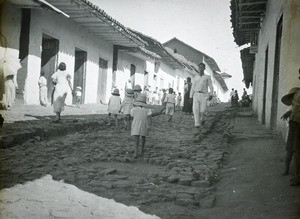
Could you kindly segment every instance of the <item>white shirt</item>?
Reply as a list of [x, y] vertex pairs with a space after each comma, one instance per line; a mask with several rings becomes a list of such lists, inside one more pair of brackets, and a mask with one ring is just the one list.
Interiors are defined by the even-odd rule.
[[194, 93], [200, 91], [205, 94], [208, 93], [208, 87], [210, 87], [210, 92], [213, 93], [213, 88], [211, 79], [209, 75], [201, 75], [203, 76], [198, 75], [196, 76], [195, 76], [193, 81], [190, 93], [190, 98], [193, 98]]

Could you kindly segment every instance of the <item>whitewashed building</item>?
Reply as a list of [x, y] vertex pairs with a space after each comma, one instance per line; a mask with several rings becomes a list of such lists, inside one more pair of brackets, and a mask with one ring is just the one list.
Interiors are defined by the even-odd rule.
[[[51, 92], [53, 88], [50, 79], [60, 62], [65, 62], [67, 66], [67, 70], [71, 75], [73, 79], [72, 83], [74, 87], [79, 86], [83, 87], [83, 103], [95, 103], [100, 101], [105, 102], [110, 95], [112, 85], [115, 79], [112, 69], [113, 65], [113, 54], [115, 45], [137, 48], [142, 47], [147, 44], [121, 24], [109, 16], [102, 10], [88, 1], [84, 0], [62, 0], [58, 1], [54, 0], [43, 1], [23, 0], [11, 0], [7, 1], [2, 1], [0, 5], [1, 15], [1, 37], [6, 40], [6, 44], [1, 44], [2, 50], [12, 50], [21, 60], [22, 68], [19, 70], [17, 79], [20, 93], [17, 97], [23, 99], [25, 104], [39, 104], [39, 94], [38, 81], [41, 71], [45, 71], [45, 76], [48, 81], [48, 97], [50, 102]], [[66, 102], [72, 104], [72, 95], [68, 95]]]
[[253, 88], [253, 109], [256, 113], [259, 120], [269, 128], [279, 131], [284, 135], [286, 134], [286, 123], [280, 118], [287, 108], [281, 101], [281, 97], [286, 94], [293, 87], [300, 87], [299, 73], [300, 63], [300, 0], [272, 0], [256, 2], [250, 2], [243, 0], [231, 0], [231, 7], [232, 12], [231, 19], [233, 26], [233, 34], [237, 45], [241, 46], [250, 43], [250, 47], [241, 51], [241, 56], [244, 73], [244, 79], [247, 87], [252, 84]]

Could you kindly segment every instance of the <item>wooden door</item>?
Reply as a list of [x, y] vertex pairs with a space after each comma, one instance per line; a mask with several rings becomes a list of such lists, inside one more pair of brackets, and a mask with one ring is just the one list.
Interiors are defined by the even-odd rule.
[[[83, 104], [84, 103], [85, 91], [86, 68], [87, 52], [80, 50], [76, 49], [75, 52], [75, 59], [74, 76], [73, 87], [75, 90], [77, 86], [80, 86], [82, 89], [82, 93], [81, 104]], [[76, 98], [77, 97], [73, 96], [73, 104], [75, 104]]]
[[282, 17], [281, 17], [277, 25], [276, 41], [275, 48], [275, 54], [274, 73], [273, 81], [272, 96], [271, 116], [271, 119], [270, 124], [271, 128], [275, 128], [276, 126], [277, 121], [277, 117], [278, 97], [279, 80], [280, 60], [281, 47], [282, 29]]
[[56, 39], [47, 37], [43, 37], [42, 41], [42, 45], [41, 64], [41, 70], [45, 73], [44, 77], [47, 79], [47, 83], [48, 93], [47, 92], [48, 101], [51, 102], [51, 94], [54, 87], [51, 81], [51, 77], [53, 73], [57, 70], [57, 62], [59, 46], [59, 41]]

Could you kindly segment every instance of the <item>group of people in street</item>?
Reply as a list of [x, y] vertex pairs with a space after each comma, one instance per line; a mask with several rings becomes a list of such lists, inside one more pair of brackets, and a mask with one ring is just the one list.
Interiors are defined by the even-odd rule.
[[245, 88], [243, 88], [243, 92], [241, 100], [241, 102], [238, 94], [238, 91], [233, 88], [232, 89], [230, 93], [230, 98], [231, 106], [234, 107], [247, 107], [251, 106], [252, 101]]

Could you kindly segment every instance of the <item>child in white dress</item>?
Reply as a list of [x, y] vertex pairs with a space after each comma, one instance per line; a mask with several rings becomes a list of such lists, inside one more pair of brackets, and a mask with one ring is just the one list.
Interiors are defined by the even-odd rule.
[[130, 113], [131, 109], [135, 106], [133, 105], [134, 99], [134, 91], [131, 89], [127, 89], [126, 92], [126, 94], [121, 106], [122, 111], [125, 117], [124, 118], [125, 129], [128, 130], [130, 127], [131, 117]]
[[176, 96], [177, 95], [173, 94], [173, 88], [169, 88], [169, 94], [167, 94], [165, 98], [166, 106], [166, 112], [165, 112], [168, 117], [168, 121], [171, 121], [172, 120], [172, 116], [174, 115], [175, 108]]
[[120, 97], [119, 91], [118, 89], [114, 89], [114, 90], [111, 97], [109, 98], [108, 107], [108, 125], [111, 125], [111, 114], [114, 114], [115, 119], [116, 123], [116, 127], [118, 127], [118, 122], [117, 115], [120, 113], [121, 109], [121, 101], [122, 101]]
[[79, 108], [80, 102], [81, 104], [82, 90], [80, 86], [78, 86], [77, 85], [75, 94], [76, 98], [76, 107]]
[[148, 116], [151, 116], [152, 112], [151, 110], [146, 108], [147, 104], [146, 102], [147, 98], [145, 94], [140, 94], [134, 103], [134, 108], [131, 109], [130, 113], [133, 118], [132, 126], [131, 131], [131, 136], [134, 136], [135, 146], [135, 156], [133, 157], [137, 158], [138, 154], [139, 140], [141, 135], [142, 141], [142, 148], [141, 153], [143, 156], [145, 143], [146, 141], [146, 137], [148, 133]]

